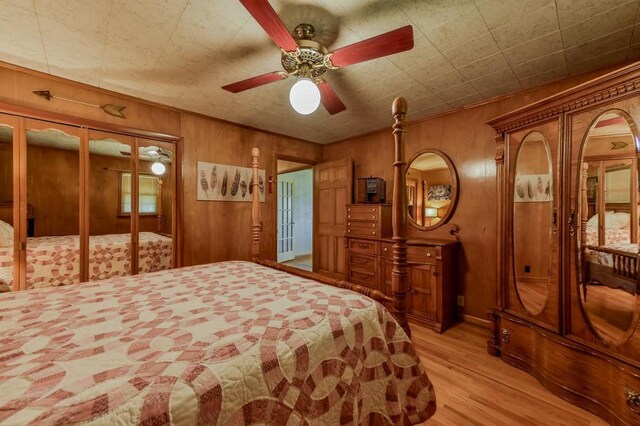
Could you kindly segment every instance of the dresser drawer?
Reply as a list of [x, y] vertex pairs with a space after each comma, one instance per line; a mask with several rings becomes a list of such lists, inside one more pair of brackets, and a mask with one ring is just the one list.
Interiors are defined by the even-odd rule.
[[377, 262], [375, 256], [369, 256], [349, 253], [349, 264], [351, 270], [362, 271], [362, 272], [376, 274], [377, 268]]
[[374, 223], [360, 222], [347, 222], [347, 236], [358, 236], [367, 237], [371, 238], [380, 236], [380, 230], [378, 224]]
[[388, 258], [391, 259], [393, 258], [393, 243], [389, 242], [382, 242], [381, 245], [381, 253], [382, 257]]
[[424, 263], [435, 264], [436, 262], [437, 248], [433, 246], [409, 246], [407, 250], [408, 262]]
[[378, 283], [378, 278], [374, 271], [369, 271], [368, 272], [357, 270], [350, 270], [349, 275], [347, 281], [352, 283], [362, 285], [374, 289], [378, 288], [377, 281]]
[[362, 221], [379, 221], [380, 217], [380, 206], [370, 205], [352, 205], [347, 208], [347, 220]]
[[348, 239], [348, 248], [349, 252], [356, 253], [366, 254], [371, 255], [377, 255], [377, 247], [378, 243], [376, 241], [366, 240], [352, 239]]

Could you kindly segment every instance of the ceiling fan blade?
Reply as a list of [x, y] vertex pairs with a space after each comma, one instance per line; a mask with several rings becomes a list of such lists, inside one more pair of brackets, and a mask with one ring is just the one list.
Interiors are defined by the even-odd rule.
[[342, 67], [398, 53], [412, 49], [414, 45], [412, 25], [409, 25], [341, 48], [334, 51], [330, 58], [331, 63], [335, 66]]
[[321, 94], [321, 102], [327, 111], [332, 115], [336, 114], [347, 109], [344, 104], [330, 85], [324, 80], [321, 80], [316, 82]]
[[226, 90], [233, 93], [237, 93], [263, 85], [285, 79], [288, 76], [284, 73], [276, 72], [269, 73], [254, 77], [231, 84], [222, 87], [222, 89]]
[[274, 42], [277, 46], [286, 51], [296, 51], [298, 46], [294, 39], [272, 7], [267, 0], [239, 0], [243, 5], [260, 25]]

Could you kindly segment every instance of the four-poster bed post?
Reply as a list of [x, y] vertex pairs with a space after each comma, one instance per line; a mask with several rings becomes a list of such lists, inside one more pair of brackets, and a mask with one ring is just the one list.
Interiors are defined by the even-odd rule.
[[393, 315], [398, 322], [410, 337], [410, 331], [406, 317], [407, 269], [406, 206], [406, 163], [404, 159], [404, 141], [406, 130], [407, 101], [403, 98], [397, 98], [393, 103], [392, 111], [395, 121], [393, 132], [395, 148], [393, 199], [393, 230], [394, 252], [394, 266], [392, 274], [393, 297], [388, 297], [381, 291], [342, 280], [331, 278], [315, 273], [287, 266], [274, 261], [260, 258], [260, 243], [262, 227], [260, 217], [259, 162], [259, 149], [254, 147], [252, 151], [252, 169], [253, 173], [252, 194], [252, 225], [251, 229], [252, 241], [252, 261], [264, 266], [329, 285], [358, 292], [382, 303], [393, 306]]

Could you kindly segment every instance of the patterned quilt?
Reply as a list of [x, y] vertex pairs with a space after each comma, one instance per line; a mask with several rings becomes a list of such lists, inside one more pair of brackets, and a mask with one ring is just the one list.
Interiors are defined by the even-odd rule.
[[[605, 235], [606, 244], [602, 247], [623, 251], [632, 254], [638, 254], [638, 243], [630, 243], [630, 231], [621, 229], [607, 229]], [[613, 255], [602, 251], [587, 250], [588, 261], [613, 268]], [[587, 244], [589, 245], [598, 246], [598, 229], [587, 229]]]
[[[26, 280], [28, 289], [79, 283], [79, 236], [56, 236], [29, 238], [27, 242], [27, 263]], [[90, 237], [89, 258], [89, 280], [92, 281], [130, 274], [130, 234], [110, 234]], [[153, 272], [171, 268], [172, 254], [172, 242], [171, 238], [150, 232], [139, 232], [139, 272]], [[2, 247], [0, 251], [0, 284], [5, 284], [11, 287], [13, 280], [13, 249]]]
[[224, 425], [269, 424], [277, 425], [402, 424], [423, 422], [436, 410], [433, 388], [409, 339], [385, 308], [367, 297], [250, 263], [236, 261], [186, 268], [70, 286], [0, 294], [0, 423], [12, 424], [179, 424]]

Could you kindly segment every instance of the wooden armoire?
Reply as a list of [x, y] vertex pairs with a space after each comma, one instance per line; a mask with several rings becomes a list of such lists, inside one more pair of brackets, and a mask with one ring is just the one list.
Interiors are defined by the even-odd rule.
[[640, 63], [636, 63], [497, 118], [488, 123], [496, 129], [498, 243], [497, 252], [498, 306], [488, 313], [492, 328], [487, 351], [507, 362], [532, 374], [550, 391], [614, 424], [640, 424], [640, 304], [638, 276], [638, 154], [640, 147]]

